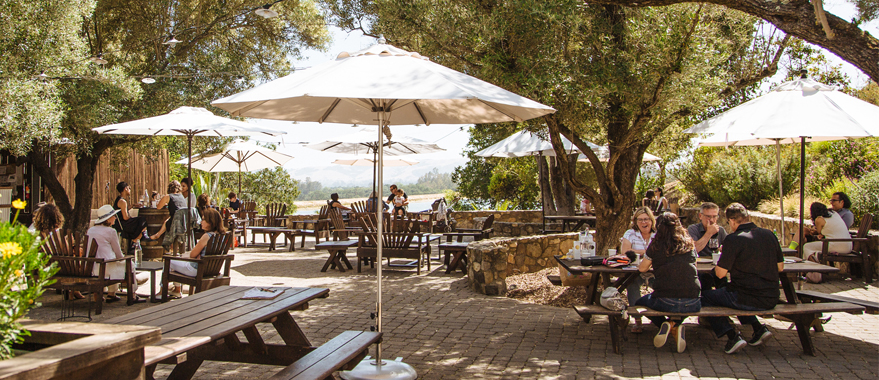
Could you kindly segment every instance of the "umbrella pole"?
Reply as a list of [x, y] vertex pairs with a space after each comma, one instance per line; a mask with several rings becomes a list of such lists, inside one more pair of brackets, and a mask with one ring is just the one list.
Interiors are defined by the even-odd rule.
[[241, 164], [239, 161], [238, 168], [238, 197], [242, 196], [241, 195]]
[[[189, 189], [189, 193], [187, 196], [187, 206], [190, 210], [192, 208], [191, 199], [191, 195], [193, 191], [193, 187], [192, 174], [191, 175], [192, 167], [192, 144], [193, 134], [187, 134], [188, 152], [188, 177], [190, 180]], [[184, 216], [184, 221], [186, 224], [186, 249], [188, 252], [191, 248], [191, 244], [190, 240], [191, 236], [194, 239], [193, 231], [190, 230], [189, 215], [188, 209]]]
[[804, 200], [805, 156], [805, 143], [806, 137], [801, 137], [801, 157], [800, 180], [800, 188], [799, 227], [798, 253], [800, 258], [803, 258], [804, 230], [803, 219], [804, 221]]
[[[383, 246], [383, 214], [380, 207], [377, 211], [377, 224], [376, 228], [377, 232], [377, 256], [376, 260], [377, 276], [377, 293], [376, 297], [377, 303], [376, 323], [378, 333], [382, 332], [382, 264]], [[381, 193], [383, 180], [383, 138], [382, 130], [384, 125], [384, 110], [382, 109], [378, 112], [379, 126], [377, 129], [378, 137], [378, 158], [377, 167], [378, 191], [377, 193], [379, 201], [383, 198]], [[379, 341], [376, 346], [376, 364], [379, 372], [381, 372], [382, 360], [382, 345]]]
[[784, 240], [785, 227], [784, 210], [783, 192], [782, 183], [783, 185], [782, 176], [780, 148], [780, 140], [776, 139], [777, 172], [779, 184], [779, 193], [780, 215], [781, 220], [780, 237], [780, 244], [783, 244]]

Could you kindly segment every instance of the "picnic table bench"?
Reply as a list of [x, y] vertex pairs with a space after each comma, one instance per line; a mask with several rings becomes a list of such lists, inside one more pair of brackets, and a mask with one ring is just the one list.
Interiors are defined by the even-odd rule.
[[[717, 306], [710, 306], [702, 307], [700, 311], [695, 313], [672, 313], [655, 310], [641, 306], [631, 306], [626, 310], [629, 315], [641, 317], [659, 316], [680, 317], [720, 317], [780, 315], [794, 321], [804, 353], [814, 356], [814, 351], [809, 331], [813, 322], [821, 313], [830, 312], [844, 312], [852, 314], [858, 314], [863, 313], [865, 307], [845, 302], [828, 302], [824, 303], [794, 304], [782, 303], [770, 310], [750, 311]], [[582, 316], [599, 314], [608, 316], [613, 352], [620, 355], [622, 341], [627, 340], [625, 334], [625, 328], [628, 323], [628, 317], [623, 318], [621, 311], [613, 311], [598, 305], [591, 305], [587, 306], [574, 306], [575, 311]]]
[[[797, 274], [808, 272], [830, 273], [840, 271], [837, 268], [806, 261], [802, 262], [785, 263], [784, 268], [779, 274], [780, 284], [785, 296], [786, 303], [781, 303], [774, 309], [754, 312], [727, 308], [707, 307], [700, 313], [689, 314], [689, 316], [735, 316], [776, 314], [791, 319], [796, 324], [799, 337], [805, 354], [814, 355], [809, 329], [822, 312], [838, 312], [863, 313], [866, 307], [845, 302], [833, 302], [810, 304], [802, 304], [797, 294], [794, 283]], [[593, 277], [587, 288], [587, 305], [573, 307], [575, 311], [588, 323], [593, 315], [621, 315], [620, 311], [611, 311], [599, 305], [598, 282], [603, 279], [605, 287], [613, 286], [622, 291], [641, 272], [634, 266], [611, 268], [603, 265], [590, 267], [580, 265], [580, 260], [568, 260], [554, 256], [563, 268], [574, 274], [591, 273]], [[620, 325], [626, 322], [612, 317], [610, 325], [612, 343], [615, 353], [620, 353], [620, 341], [625, 338], [624, 331]], [[697, 272], [704, 273], [714, 270], [714, 264], [696, 262]], [[648, 309], [640, 307], [642, 309], [628, 311], [634, 315], [661, 315], [672, 316], [676, 314], [652, 311], [659, 314], [646, 314]], [[611, 283], [610, 275], [620, 276], [615, 282]]]
[[377, 332], [353, 331], [345, 331], [289, 366], [272, 376], [270, 380], [292, 379], [303, 380], [332, 378], [332, 373], [338, 370], [351, 370], [366, 356], [369, 346], [380, 341], [383, 333]]
[[[162, 334], [160, 341], [144, 348], [145, 377], [150, 379], [158, 363], [176, 365], [168, 379], [190, 379], [205, 360], [286, 366], [292, 364], [316, 348], [308, 340], [289, 312], [293, 310], [307, 310], [309, 300], [328, 296], [329, 290], [322, 288], [304, 288], [270, 287], [284, 291], [272, 299], [240, 299], [252, 287], [222, 286], [178, 300], [145, 309], [109, 320], [104, 323], [120, 325], [138, 325], [160, 327]], [[285, 344], [266, 344], [256, 327], [256, 323], [272, 323]], [[237, 332], [242, 332], [247, 339], [246, 343], [239, 340]]]
[[846, 302], [864, 307], [867, 314], [879, 314], [879, 303], [848, 297], [814, 291], [804, 290], [800, 290], [796, 292], [801, 302]]

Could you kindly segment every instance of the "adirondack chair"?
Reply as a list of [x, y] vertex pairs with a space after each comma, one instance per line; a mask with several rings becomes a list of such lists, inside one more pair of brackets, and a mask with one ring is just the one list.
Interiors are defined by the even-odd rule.
[[[427, 251], [427, 242], [422, 233], [409, 233], [387, 232], [382, 234], [383, 250], [383, 257], [388, 259], [395, 258], [409, 259], [416, 261], [417, 274], [420, 275], [423, 264], [426, 260], [430, 271], [430, 262], [424, 258]], [[377, 257], [377, 232], [360, 232], [359, 236], [357, 253], [358, 263], [358, 274], [362, 269], [362, 262], [368, 259], [369, 263], [374, 263]]]
[[[844, 262], [860, 264], [861, 271], [867, 283], [873, 282], [873, 265], [874, 259], [868, 249], [867, 244], [868, 240], [867, 237], [873, 218], [871, 214], [866, 214], [862, 216], [860, 225], [857, 233], [853, 238], [847, 239], [826, 239], [820, 240], [824, 243], [822, 251], [819, 255], [819, 260], [822, 264], [831, 265], [835, 262]], [[829, 242], [852, 242], [852, 251], [849, 253], [841, 253], [829, 252]]]
[[[266, 205], [266, 211], [265, 218], [262, 224], [267, 227], [281, 227], [286, 225], [285, 220], [279, 218], [286, 216], [287, 206], [285, 203], [270, 203]], [[255, 243], [255, 236], [258, 232], [254, 232], [252, 236], [252, 243]], [[262, 232], [264, 242], [267, 241], [266, 238], [267, 233]], [[286, 235], [285, 237], [285, 245], [286, 243]]]
[[239, 218], [243, 218], [245, 219], [252, 220], [255, 216], [257, 212], [256, 211], [257, 204], [253, 201], [242, 201], [242, 207], [239, 213]]
[[[201, 259], [163, 255], [164, 265], [162, 287], [162, 302], [168, 301], [169, 283], [174, 282], [190, 285], [189, 295], [224, 285], [230, 285], [230, 274], [231, 264], [235, 256], [228, 253], [232, 243], [233, 233], [229, 231], [223, 234], [217, 234], [210, 239], [204, 250], [204, 254]], [[198, 263], [197, 274], [193, 277], [171, 270], [170, 264], [171, 260], [177, 260]]]
[[332, 227], [333, 241], [343, 240], [341, 241], [349, 240], [349, 236], [359, 231], [363, 231], [363, 228], [355, 228], [346, 226], [341, 214], [338, 210], [334, 208], [328, 211], [328, 218]]
[[[93, 240], [88, 246], [88, 254], [83, 256], [82, 252], [85, 247], [84, 242], [89, 241], [88, 236], [81, 239], [72, 232], [58, 229], [46, 236], [46, 242], [41, 249], [50, 256], [50, 263], [58, 263], [59, 271], [51, 278], [57, 281], [47, 288], [69, 290], [85, 290], [95, 294], [101, 294], [104, 287], [115, 284], [125, 284], [128, 291], [127, 304], [131, 306], [134, 302], [134, 292], [130, 290], [132, 285], [131, 273], [133, 268], [133, 256], [127, 256], [117, 259], [105, 260], [96, 257], [98, 246]], [[126, 275], [124, 279], [105, 279], [107, 263], [124, 261], [126, 265]], [[103, 298], [99, 296], [96, 308], [96, 314], [102, 314]], [[93, 271], [96, 264], [98, 268], [98, 275], [94, 276]]]
[[330, 220], [328, 216], [329, 208], [328, 204], [321, 207], [318, 217], [313, 224], [314, 229], [300, 229], [299, 234], [303, 236], [301, 247], [304, 247], [305, 241], [305, 236], [314, 236], [316, 240], [316, 244], [320, 244], [320, 237], [325, 236], [325, 241], [330, 241], [331, 227]]

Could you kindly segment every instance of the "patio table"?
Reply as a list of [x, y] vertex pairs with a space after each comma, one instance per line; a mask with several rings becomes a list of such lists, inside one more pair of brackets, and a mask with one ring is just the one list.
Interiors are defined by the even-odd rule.
[[[161, 328], [161, 341], [144, 348], [146, 378], [151, 378], [157, 364], [176, 364], [168, 379], [190, 379], [205, 360], [269, 365], [288, 366], [314, 349], [289, 311], [294, 310], [307, 310], [309, 301], [327, 296], [330, 290], [322, 288], [304, 288], [270, 287], [284, 291], [274, 299], [240, 299], [252, 287], [222, 286], [175, 301], [148, 308], [106, 321], [107, 324], [153, 326]], [[285, 344], [270, 344], [265, 342], [256, 326], [257, 323], [271, 323]], [[239, 340], [237, 332], [242, 332], [247, 339], [246, 343]]]
[[289, 251], [291, 252], [295, 251], [295, 237], [300, 234], [300, 230], [291, 228], [280, 227], [253, 226], [248, 228], [254, 236], [258, 233], [264, 233], [269, 235], [269, 251], [275, 250], [277, 245], [276, 241], [278, 236], [283, 235], [285, 236], [285, 245], [288, 239], [290, 242]]

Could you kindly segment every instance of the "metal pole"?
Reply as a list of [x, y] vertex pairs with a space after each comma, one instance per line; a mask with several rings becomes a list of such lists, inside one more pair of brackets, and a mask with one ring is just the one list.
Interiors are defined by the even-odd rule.
[[777, 174], [779, 183], [779, 195], [780, 213], [781, 221], [780, 244], [783, 244], [784, 240], [785, 226], [784, 212], [783, 189], [781, 162], [780, 147], [780, 139], [776, 139], [777, 170]]
[[800, 258], [803, 258], [804, 230], [803, 219], [804, 221], [804, 201], [805, 157], [805, 143], [806, 137], [801, 137], [801, 149], [800, 188], [799, 224], [799, 239], [798, 254]]
[[[380, 207], [377, 211], [377, 224], [376, 228], [377, 234], [377, 256], [376, 260], [377, 276], [377, 289], [376, 324], [378, 333], [382, 333], [382, 266], [383, 244], [383, 214]], [[385, 110], [380, 108], [378, 115], [379, 120], [378, 135], [378, 153], [377, 170], [378, 184], [377, 195], [379, 200], [383, 199], [382, 193], [383, 177], [383, 131]], [[381, 372], [382, 360], [382, 346], [380, 341], [376, 347], [376, 363], [379, 372]], [[385, 107], [383, 101], [380, 107]]]

